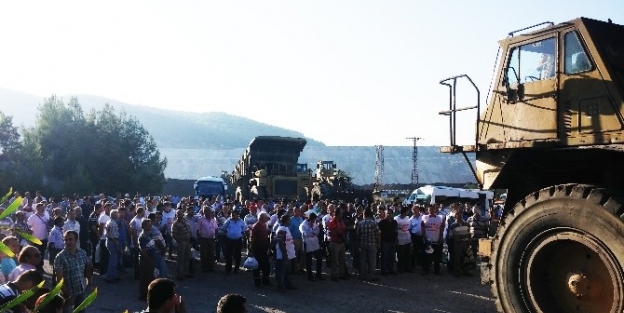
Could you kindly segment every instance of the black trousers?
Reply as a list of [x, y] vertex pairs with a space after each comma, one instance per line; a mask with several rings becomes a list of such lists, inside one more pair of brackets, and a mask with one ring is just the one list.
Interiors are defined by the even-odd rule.
[[110, 254], [107, 248], [106, 247], [106, 240], [104, 239], [100, 239], [100, 257], [99, 270], [100, 276], [104, 276], [107, 272], [109, 260], [109, 256]]
[[139, 257], [140, 251], [138, 247], [134, 247], [131, 251], [134, 270], [134, 278], [136, 279], [140, 279], [141, 277], [141, 267]]
[[416, 266], [420, 266], [422, 265], [423, 255], [423, 248], [424, 244], [423, 239], [421, 235], [417, 235], [413, 234], [411, 236], [412, 244], [411, 265], [412, 268], [415, 268]]
[[433, 253], [429, 254], [425, 253], [425, 259], [423, 265], [423, 269], [425, 272], [429, 272], [431, 265], [432, 261], [434, 266], [434, 270], [435, 274], [440, 273], [440, 266], [443, 246], [442, 243], [432, 243]]
[[455, 243], [453, 238], [448, 238], [446, 241], [447, 245], [448, 253], [447, 267], [448, 272], [451, 273], [454, 271], [454, 264], [452, 260], [454, 260], [455, 255], [454, 247], [454, 243]]
[[48, 240], [46, 238], [45, 240], [41, 240], [42, 244], [41, 245], [33, 244], [39, 251], [41, 255], [40, 262], [39, 266], [38, 264], [37, 266], [37, 270], [43, 273], [44, 258], [45, 256], [46, 248], [48, 244]]
[[94, 239], [96, 240], [90, 239], [91, 247], [91, 253], [90, 255], [92, 259], [92, 263], [94, 266], [98, 264], [96, 261], [96, 253], [95, 253], [97, 245], [98, 245], [99, 241], [99, 239]]
[[270, 273], [270, 262], [268, 253], [269, 247], [259, 247], [253, 250], [254, 257], [258, 262], [258, 269], [253, 270], [254, 282], [256, 285], [260, 285], [263, 281], [264, 283], [268, 282]]
[[312, 272], [312, 258], [314, 257], [316, 260], [316, 275], [317, 277], [322, 276], [322, 251], [323, 250], [319, 249], [314, 251], [308, 252], [306, 252], [306, 268], [309, 279], [313, 277]]
[[239, 268], [240, 268], [242, 247], [242, 238], [236, 239], [231, 239], [227, 238], [225, 246], [225, 257], [226, 263], [225, 268], [225, 272], [228, 273], [232, 271], [232, 261], [234, 261], [234, 272], [238, 272]]
[[398, 262], [397, 265], [397, 270], [400, 272], [406, 271], [410, 271], [411, 248], [411, 244], [407, 244], [401, 245], [397, 245], [396, 248]]

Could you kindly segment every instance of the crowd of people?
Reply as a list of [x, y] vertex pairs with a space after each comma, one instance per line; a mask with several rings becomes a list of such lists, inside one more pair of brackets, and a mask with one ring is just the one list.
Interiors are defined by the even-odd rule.
[[[22, 273], [33, 270], [43, 274], [43, 257], [47, 255], [51, 267], [53, 284], [62, 278], [67, 282], [63, 285], [64, 309], [69, 312], [83, 300], [91, 285], [91, 274], [95, 269], [107, 283], [114, 284], [122, 280], [119, 275], [132, 267], [135, 280], [139, 280], [139, 299], [148, 301], [149, 285], [156, 279], [174, 278], [180, 281], [196, 276], [197, 271], [216, 272], [216, 264], [223, 259], [225, 275], [237, 274], [241, 270], [243, 253], [257, 263], [253, 268], [253, 284], [259, 288], [274, 285], [269, 275], [274, 271], [277, 290], [281, 292], [296, 288], [290, 275], [307, 275], [308, 280], [348, 280], [353, 273], [359, 273], [359, 280], [375, 281], [384, 276], [420, 271], [424, 276], [430, 273], [442, 275], [440, 264], [445, 262], [447, 270], [456, 276], [473, 275], [478, 240], [494, 234], [500, 213], [493, 209], [483, 212], [479, 204], [416, 204], [406, 207], [397, 200], [387, 205], [378, 201], [369, 203], [365, 200], [350, 202], [324, 200], [303, 202], [271, 199], [257, 199], [240, 202], [218, 197], [208, 199], [187, 197], [177, 202], [171, 197], [148, 197], [121, 195], [112, 198], [102, 194], [96, 197], [62, 196], [61, 201], [45, 198], [37, 191], [35, 197], [25, 192], [20, 208], [9, 217], [0, 220], [0, 233], [3, 242], [18, 256], [14, 259], [2, 253], [0, 282], [15, 282]], [[25, 233], [38, 238], [41, 244], [31, 243]], [[167, 260], [175, 261], [175, 270], [170, 273]], [[330, 277], [325, 276], [323, 264], [329, 267]], [[3, 207], [21, 195], [17, 192]], [[347, 250], [352, 261], [347, 265]]]

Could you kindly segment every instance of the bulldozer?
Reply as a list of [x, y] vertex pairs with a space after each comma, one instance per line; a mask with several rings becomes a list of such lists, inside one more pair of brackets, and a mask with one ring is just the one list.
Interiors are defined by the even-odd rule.
[[[441, 152], [463, 154], [481, 189], [508, 189], [500, 224], [494, 236], [479, 241], [480, 271], [481, 281], [491, 286], [498, 312], [624, 312], [624, 26], [608, 21], [579, 18], [563, 23], [545, 22], [511, 32], [500, 43], [496, 70], [488, 93], [487, 106], [483, 112], [479, 105], [481, 93], [469, 75], [458, 75], [440, 81], [449, 91], [449, 109], [439, 113], [450, 118], [450, 145], [441, 148]], [[460, 145], [456, 142], [456, 113], [465, 114], [476, 111], [476, 131], [474, 144]], [[457, 85], [466, 84], [474, 89], [476, 104], [458, 108]], [[476, 153], [474, 167], [467, 153]]]
[[351, 183], [351, 178], [338, 169], [335, 161], [319, 160], [316, 165], [316, 169], [312, 177], [312, 187], [310, 196], [312, 200], [329, 199], [336, 196], [340, 198], [345, 198], [340, 196], [342, 195], [352, 193], [354, 189]]
[[255, 198], [260, 199], [270, 198], [283, 199], [298, 199], [305, 202], [311, 186], [311, 180], [307, 165], [297, 163], [300, 154], [307, 143], [306, 139], [274, 136], [258, 136], [252, 140], [233, 170], [230, 180], [235, 189], [235, 199], [241, 201]]

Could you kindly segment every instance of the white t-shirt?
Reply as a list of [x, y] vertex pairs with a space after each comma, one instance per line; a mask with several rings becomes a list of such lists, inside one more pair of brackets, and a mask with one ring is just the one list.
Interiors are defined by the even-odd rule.
[[48, 222], [48, 218], [44, 217], [40, 217], [40, 216], [36, 214], [32, 214], [28, 219], [27, 223], [32, 231], [33, 233], [32, 234], [37, 238], [41, 240], [47, 240], [48, 238], [48, 231], [47, 226]]
[[398, 245], [403, 245], [412, 243], [411, 242], [410, 225], [410, 221], [408, 217], [406, 216], [403, 218], [399, 215], [394, 218], [398, 225], [397, 224], [398, 234], [397, 238], [398, 240]]
[[175, 219], [176, 215], [176, 210], [172, 209], [168, 212], [167, 212], [163, 210], [162, 215], [163, 215], [162, 219], [161, 226], [165, 226], [167, 234], [171, 234], [171, 228]]
[[129, 228], [135, 231], [136, 237], [138, 238], [142, 230], [142, 224], [143, 220], [147, 217], [140, 217], [137, 215], [130, 221]]
[[299, 228], [302, 234], [306, 252], [312, 252], [320, 249], [319, 241], [318, 239], [318, 235], [320, 231], [319, 227], [317, 223], [311, 223], [307, 220], [300, 224]]
[[424, 224], [426, 238], [432, 242], [432, 243], [436, 243], [440, 242], [441, 238], [440, 228], [442, 227], [444, 219], [441, 216], [437, 215], [433, 217], [429, 215], [425, 215], [422, 219]]
[[[98, 226], [102, 224], [106, 224], [110, 219], [110, 216], [105, 213], [107, 212], [102, 212], [99, 217], [98, 220]], [[106, 228], [104, 228], [104, 230], [101, 236], [100, 237], [101, 240], [105, 240], [107, 238], [106, 235]]]
[[[287, 256], [289, 260], [293, 259], [297, 256], [296, 255], [293, 238], [288, 227], [283, 226], [279, 226], [277, 229], [277, 233], [281, 232], [282, 231], [286, 233], [285, 239]], [[281, 259], [283, 258], [281, 249], [280, 249], [278, 244], [278, 246], [276, 250], [276, 259]]]
[[66, 220], [63, 226], [63, 232], [70, 230], [72, 230], [79, 234], [80, 234], [80, 225], [78, 221], [76, 220], [72, 221], [68, 219], [69, 220]]

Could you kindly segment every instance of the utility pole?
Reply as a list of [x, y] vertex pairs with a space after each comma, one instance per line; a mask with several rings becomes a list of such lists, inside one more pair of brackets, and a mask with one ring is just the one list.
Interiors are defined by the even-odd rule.
[[409, 137], [405, 138], [413, 141], [413, 151], [412, 155], [413, 167], [412, 171], [411, 182], [413, 186], [413, 188], [417, 188], [418, 186], [419, 181], [418, 170], [418, 149], [417, 142], [418, 140], [422, 140], [424, 138], [418, 137]]
[[379, 191], [383, 189], [384, 164], [384, 156], [383, 152], [384, 150], [384, 146], [382, 145], [377, 145], [375, 146], [376, 150], [375, 175], [375, 182], [374, 191]]

